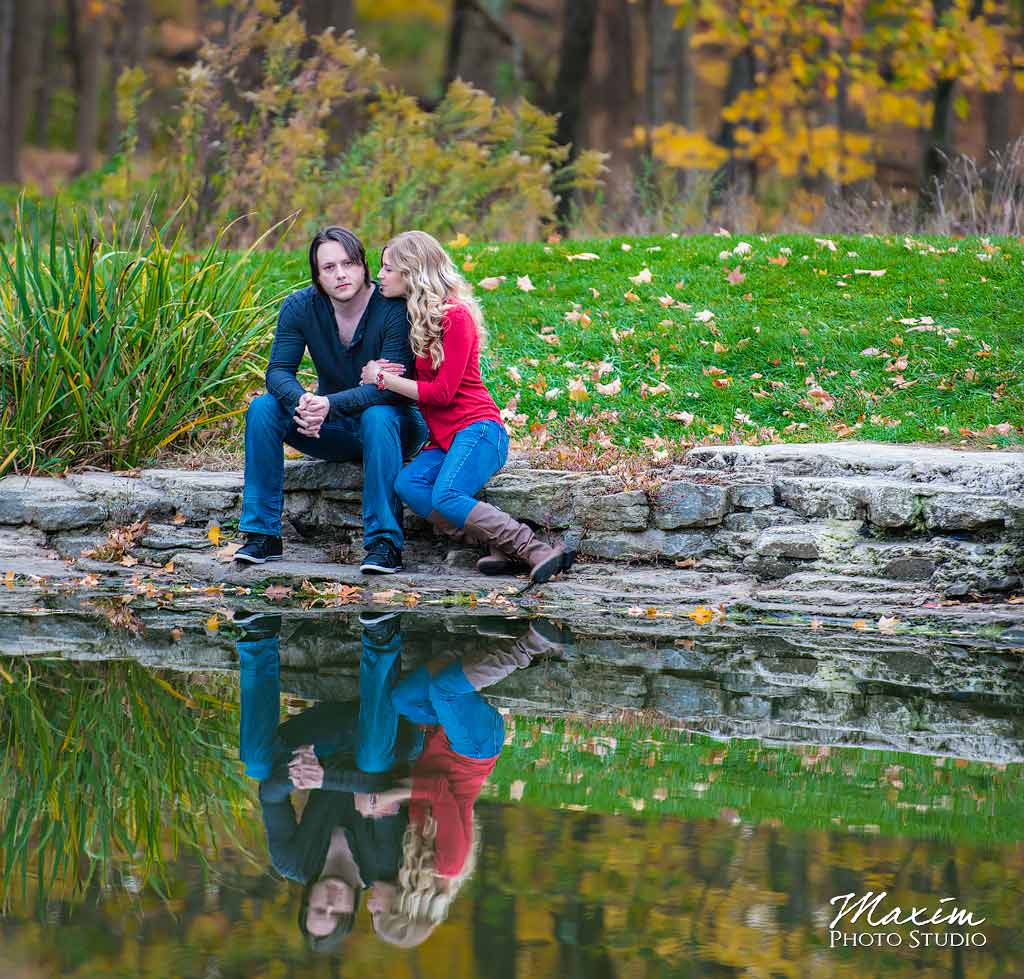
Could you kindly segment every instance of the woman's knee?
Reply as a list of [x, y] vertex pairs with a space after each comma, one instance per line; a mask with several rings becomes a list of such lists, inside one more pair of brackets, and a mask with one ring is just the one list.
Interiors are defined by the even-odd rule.
[[430, 486], [419, 479], [406, 466], [399, 474], [395, 481], [394, 488], [397, 495], [403, 502], [421, 516], [426, 517], [430, 511]]

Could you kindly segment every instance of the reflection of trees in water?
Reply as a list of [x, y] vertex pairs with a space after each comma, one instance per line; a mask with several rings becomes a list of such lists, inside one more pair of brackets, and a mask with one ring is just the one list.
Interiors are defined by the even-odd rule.
[[[732, 824], [736, 813], [723, 809], [718, 820], [563, 811], [527, 804], [477, 804], [484, 842], [476, 876], [455, 904], [450, 920], [422, 947], [406, 954], [386, 948], [371, 934], [364, 915], [340, 963], [307, 961], [293, 927], [298, 894], [223, 840], [262, 834], [249, 791], [234, 762], [238, 718], [233, 691], [220, 703], [209, 678], [154, 674], [133, 663], [76, 664], [3, 660], [13, 682], [0, 679], [0, 857], [5, 899], [17, 904], [22, 878], [29, 897], [61, 922], [61, 941], [76, 944], [75, 966], [90, 975], [142, 974], [140, 947], [154, 974], [204, 974], [213, 963], [223, 975], [286, 974], [301, 962], [304, 976], [358, 975], [387, 965], [387, 975], [510, 978], [522, 975], [582, 977], [758, 974], [801, 977], [821, 965], [828, 933], [819, 920], [833, 894], [889, 890], [893, 904], [933, 906], [939, 897], [955, 893], [959, 905], [985, 917], [989, 946], [960, 955], [892, 950], [886, 976], [1012, 974], [1018, 910], [1024, 899], [1024, 847], [1013, 843], [995, 847]], [[19, 947], [41, 964], [60, 960], [52, 931], [24, 916], [2, 923], [4, 953]], [[505, 751], [510, 769], [493, 794], [507, 800], [509, 779], [546, 773], [565, 779], [557, 752], [539, 769], [513, 744]], [[828, 975], [860, 979], [871, 967], [867, 949], [844, 958], [827, 958]], [[647, 798], [659, 768], [642, 767], [648, 783], [599, 786], [623, 807], [633, 797]], [[938, 794], [958, 792], [960, 770], [928, 761]], [[979, 780], [973, 789], [980, 820], [999, 800]], [[165, 902], [152, 892], [135, 895], [147, 875], [164, 886]], [[598, 798], [597, 778], [574, 783], [582, 798]], [[819, 781], [818, 805], [834, 813], [847, 797], [825, 798]], [[851, 775], [847, 791], [875, 792]], [[567, 771], [579, 771], [590, 755], [569, 759]], [[731, 773], [736, 793], [743, 790], [742, 771]]]
[[[956, 893], [958, 905], [986, 917], [987, 948], [963, 952], [966, 974], [1001, 974], [1014, 960], [1016, 916], [1024, 891], [1024, 852], [1018, 844], [992, 850], [933, 842], [824, 833], [796, 833], [777, 827], [735, 827], [728, 821], [679, 822], [531, 810], [506, 805], [499, 811], [509, 845], [486, 853], [486, 862], [496, 858], [500, 867], [484, 867], [489, 881], [504, 880], [516, 911], [518, 974], [581, 976], [697, 974], [730, 976], [748, 969], [757, 974], [797, 977], [817, 973], [858, 979], [874, 968], [871, 950], [859, 949], [843, 958], [827, 951], [827, 923], [820, 920], [835, 893], [888, 890], [887, 907], [936, 906], [940, 897]], [[913, 950], [887, 949], [886, 974], [893, 976], [950, 976], [956, 960], [949, 950]], [[529, 921], [529, 908], [548, 908], [546, 928]], [[488, 812], [489, 829], [498, 816]]]
[[210, 677], [155, 673], [131, 661], [84, 664], [12, 658], [5, 665], [11, 681], [0, 683], [0, 783], [4, 788], [0, 802], [0, 895], [6, 905], [32, 890], [38, 909], [52, 899], [67, 899], [113, 885], [137, 893], [149, 884], [166, 888], [168, 862], [183, 848], [202, 856], [235, 837], [239, 813], [251, 809], [252, 791], [236, 765], [225, 763], [237, 749], [237, 705], [222, 702]]

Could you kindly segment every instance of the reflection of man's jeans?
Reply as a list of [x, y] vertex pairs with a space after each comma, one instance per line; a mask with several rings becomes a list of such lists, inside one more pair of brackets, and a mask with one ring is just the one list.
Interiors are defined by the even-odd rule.
[[286, 765], [295, 747], [312, 743], [319, 758], [323, 758], [340, 751], [355, 754], [357, 768], [368, 773], [387, 772], [397, 761], [399, 715], [392, 703], [391, 692], [400, 671], [400, 637], [397, 633], [385, 642], [375, 642], [365, 630], [360, 665], [360, 697], [357, 713], [355, 704], [321, 703], [280, 724], [280, 641], [278, 636], [250, 641], [239, 641], [241, 714], [240, 727], [240, 756], [248, 776], [259, 781], [267, 778], [275, 766]]
[[415, 723], [441, 725], [454, 752], [469, 758], [488, 759], [499, 755], [504, 745], [504, 718], [467, 680], [460, 661], [456, 659], [433, 677], [423, 665], [404, 677], [394, 689], [392, 700], [398, 712]]
[[401, 550], [403, 543], [401, 503], [394, 489], [395, 480], [402, 466], [402, 460], [416, 451], [427, 437], [426, 425], [416, 408], [379, 405], [369, 407], [357, 416], [343, 415], [323, 424], [318, 439], [300, 435], [291, 417], [273, 395], [265, 394], [253, 400], [246, 413], [245, 466], [242, 512], [239, 527], [244, 532], [280, 536], [283, 505], [284, 475], [283, 447], [285, 443], [313, 457], [330, 461], [362, 461], [364, 476], [362, 503], [365, 546], [383, 538]]

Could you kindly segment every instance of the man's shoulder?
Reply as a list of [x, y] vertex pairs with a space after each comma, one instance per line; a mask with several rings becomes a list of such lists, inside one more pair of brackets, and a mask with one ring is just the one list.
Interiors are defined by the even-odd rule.
[[380, 291], [379, 285], [375, 284], [375, 288], [370, 300], [372, 316], [374, 320], [382, 324], [389, 324], [398, 319], [404, 321], [407, 314], [406, 302], [404, 298], [397, 298], [385, 297]]
[[311, 285], [293, 292], [287, 296], [281, 307], [281, 314], [295, 315], [299, 316], [312, 314], [316, 309], [320, 295], [315, 286]]

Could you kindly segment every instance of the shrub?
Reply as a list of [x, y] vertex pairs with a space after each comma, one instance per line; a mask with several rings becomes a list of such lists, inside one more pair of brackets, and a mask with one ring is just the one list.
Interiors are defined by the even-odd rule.
[[331, 220], [354, 226], [368, 239], [381, 239], [414, 226], [442, 235], [454, 229], [486, 237], [536, 236], [541, 224], [554, 220], [558, 194], [573, 188], [592, 189], [600, 183], [604, 155], [586, 151], [567, 167], [569, 148], [555, 142], [556, 119], [522, 99], [513, 108], [499, 107], [487, 93], [456, 81], [433, 112], [424, 111], [412, 97], [383, 85], [379, 59], [357, 45], [351, 33], [336, 38], [330, 30], [310, 39], [295, 9], [282, 16], [275, 0], [242, 6], [237, 25], [222, 43], [206, 42], [196, 65], [182, 71], [183, 105], [174, 129], [176, 148], [166, 177], [173, 201], [188, 198], [188, 229], [193, 239], [207, 239], [212, 230], [232, 221], [232, 241], [248, 243], [260, 229], [301, 211], [305, 232]]
[[18, 206], [10, 241], [0, 247], [0, 447], [0, 471], [58, 470], [71, 466], [135, 467], [159, 448], [210, 422], [241, 412], [244, 393], [259, 384], [262, 368], [251, 355], [254, 342], [269, 331], [275, 299], [265, 300], [259, 284], [264, 268], [247, 254], [229, 255], [219, 248], [219, 237], [202, 255], [183, 251], [179, 235], [165, 242], [162, 231], [150, 227], [144, 211], [126, 229], [101, 230], [99, 222], [74, 208], [64, 231], [65, 212], [56, 204], [50, 212]]

